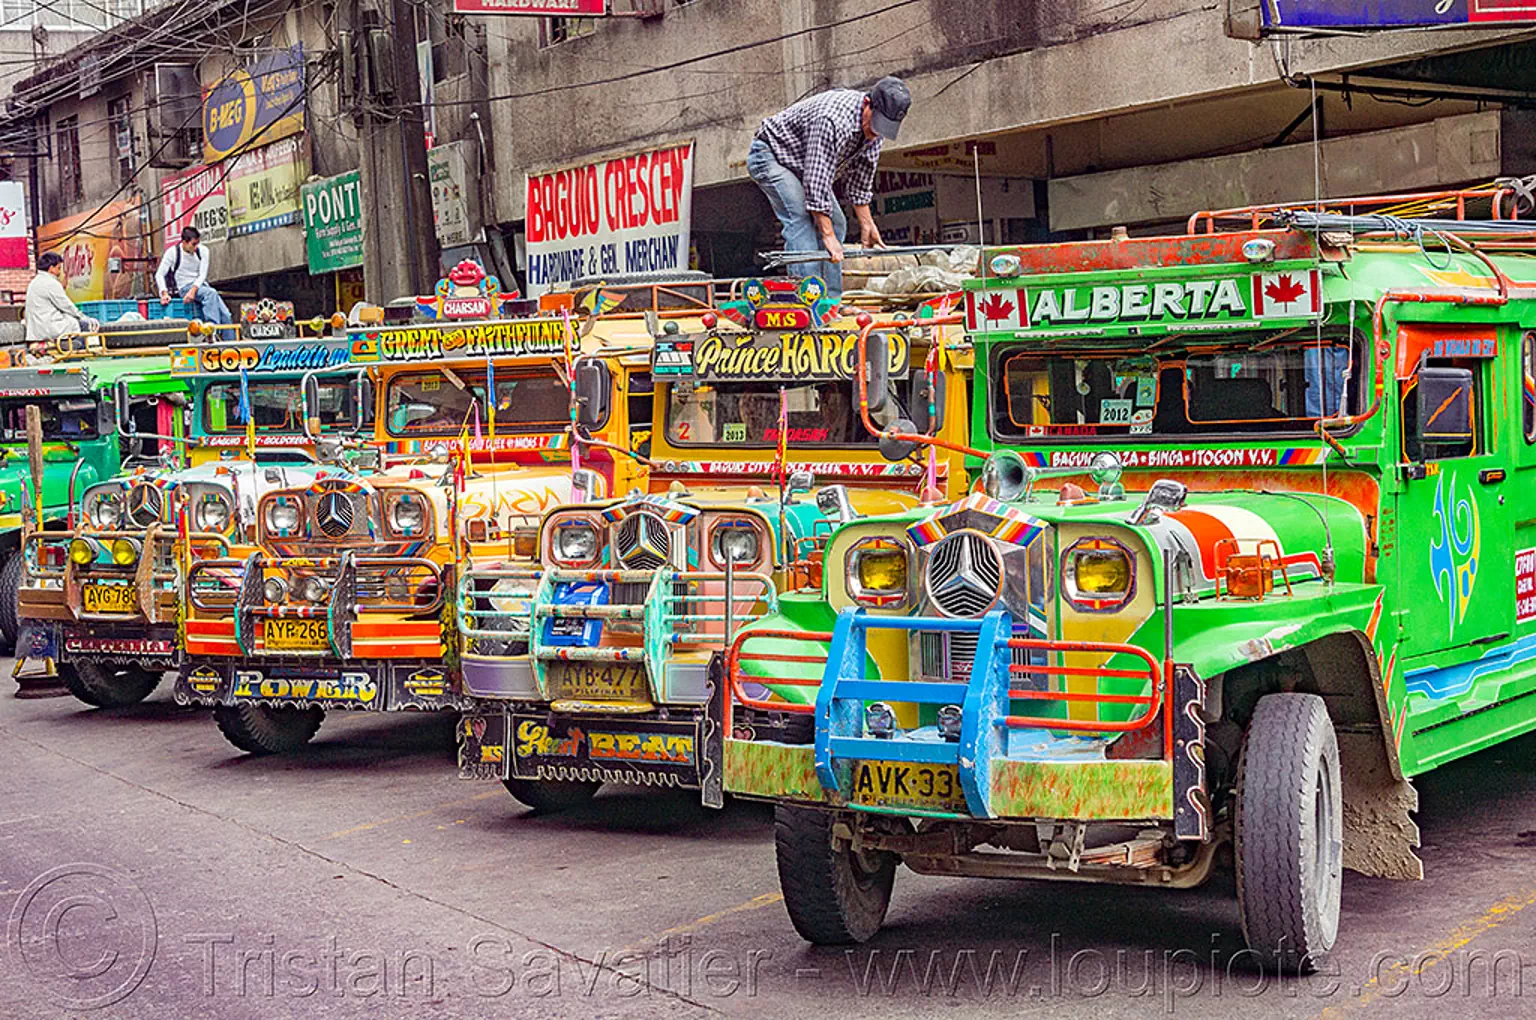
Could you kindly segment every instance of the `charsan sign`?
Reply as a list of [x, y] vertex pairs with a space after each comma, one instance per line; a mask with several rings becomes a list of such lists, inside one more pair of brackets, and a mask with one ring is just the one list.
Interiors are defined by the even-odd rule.
[[534, 297], [580, 278], [685, 269], [689, 261], [694, 146], [690, 143], [616, 158], [589, 165], [528, 176], [526, 196], [527, 291]]
[[1123, 329], [1135, 332], [1227, 328], [1275, 320], [1316, 318], [1323, 311], [1320, 272], [1314, 267], [1166, 281], [1132, 282], [1110, 281], [1080, 284], [1000, 286], [991, 280], [987, 289], [966, 291], [967, 329], [972, 332], [1023, 331], [1044, 333]]

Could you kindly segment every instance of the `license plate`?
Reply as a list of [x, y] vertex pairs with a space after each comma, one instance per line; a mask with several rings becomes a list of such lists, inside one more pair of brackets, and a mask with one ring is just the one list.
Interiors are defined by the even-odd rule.
[[326, 620], [318, 619], [295, 619], [282, 618], [267, 620], [264, 625], [264, 646], [267, 651], [280, 650], [324, 651], [329, 649]]
[[549, 685], [553, 699], [639, 701], [649, 700], [650, 696], [645, 669], [642, 663], [608, 663], [554, 662], [549, 665]]
[[911, 807], [964, 813], [968, 811], [955, 765], [863, 761], [856, 763], [850, 800], [856, 803], [882, 807]]
[[83, 601], [84, 611], [91, 613], [136, 613], [138, 609], [136, 588], [131, 585], [86, 584], [83, 590]]

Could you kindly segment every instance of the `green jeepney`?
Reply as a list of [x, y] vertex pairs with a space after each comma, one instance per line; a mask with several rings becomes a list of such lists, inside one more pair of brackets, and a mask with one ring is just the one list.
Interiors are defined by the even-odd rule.
[[[972, 435], [983, 489], [959, 501], [845, 523], [828, 542], [822, 591], [781, 595], [778, 613], [745, 627], [728, 656], [735, 711], [799, 713], [814, 733], [806, 743], [731, 735], [726, 748], [726, 791], [777, 802], [779, 867], [789, 912], [800, 935], [818, 944], [865, 940], [882, 925], [897, 862], [923, 874], [1060, 879], [1181, 888], [1205, 882], [1222, 843], [1235, 843], [1242, 926], [1249, 946], [1283, 968], [1311, 969], [1335, 944], [1342, 868], [1387, 878], [1421, 878], [1412, 777], [1536, 726], [1536, 524], [1524, 509], [1536, 464], [1536, 266], [1510, 247], [1536, 245], [1529, 225], [1269, 212], [1271, 230], [1210, 216], [1201, 233], [988, 250], [989, 278], [967, 286], [976, 378]], [[854, 559], [872, 541], [897, 544], [912, 561], [911, 584], [896, 604], [861, 598]], [[1488, 209], [1491, 190], [1459, 196]]]

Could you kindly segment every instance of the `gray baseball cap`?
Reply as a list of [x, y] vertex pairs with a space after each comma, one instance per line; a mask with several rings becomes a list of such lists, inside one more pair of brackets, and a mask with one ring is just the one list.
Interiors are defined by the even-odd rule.
[[908, 111], [911, 101], [910, 91], [902, 80], [893, 76], [886, 76], [878, 81], [869, 91], [872, 113], [872, 126], [876, 133], [888, 140], [896, 140], [900, 126]]

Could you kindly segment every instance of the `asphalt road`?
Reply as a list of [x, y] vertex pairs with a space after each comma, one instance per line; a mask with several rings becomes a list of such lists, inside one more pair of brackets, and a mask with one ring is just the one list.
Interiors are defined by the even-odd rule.
[[68, 698], [26, 701], [0, 696], [0, 917], [9, 917], [0, 969], [0, 1014], [8, 1018], [95, 1015], [119, 1017], [372, 1016], [685, 1017], [747, 1014], [776, 1017], [1118, 1016], [1435, 1017], [1471, 1009], [1493, 1016], [1536, 1016], [1536, 825], [1536, 739], [1524, 739], [1420, 779], [1426, 882], [1401, 884], [1346, 875], [1342, 943], [1331, 972], [1305, 979], [1267, 977], [1243, 960], [1230, 869], [1193, 893], [923, 877], [902, 870], [885, 932], [855, 951], [809, 948], [793, 934], [777, 890], [770, 809], [745, 802], [711, 813], [685, 793], [615, 787], [578, 815], [533, 819], [497, 785], [460, 783], [453, 768], [451, 724], [443, 719], [332, 713], [308, 753], [281, 759], [246, 758], [223, 741], [207, 712], [175, 707], [166, 684], [143, 706], [93, 711]]

